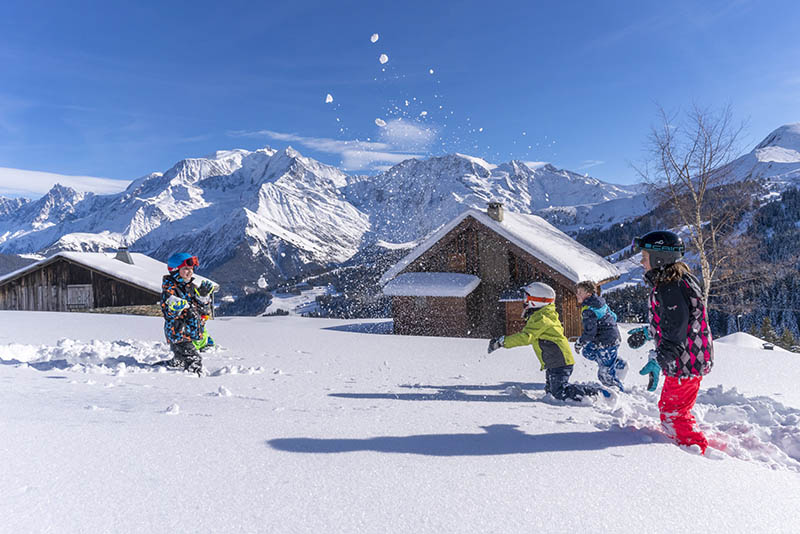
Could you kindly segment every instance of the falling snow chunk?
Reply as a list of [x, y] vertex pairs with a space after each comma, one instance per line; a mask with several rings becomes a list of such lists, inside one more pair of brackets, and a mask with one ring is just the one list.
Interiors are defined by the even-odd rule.
[[432, 69], [429, 69], [429, 74], [432, 74], [430, 75], [434, 74], [434, 69], [430, 68]]
[[388, 55], [384, 53], [379, 56], [379, 62], [382, 64], [384, 64], [388, 62]]
[[482, 127], [477, 131], [482, 132], [483, 130], [483, 128]]
[[418, 115], [422, 116], [426, 116], [428, 113], [427, 111], [423, 111]]
[[370, 41], [373, 43], [377, 42], [379, 39], [379, 34], [377, 33], [373, 33], [370, 38]]
[[384, 127], [388, 124], [385, 121], [379, 118], [376, 118], [375, 120], [375, 124], [380, 127]]
[[331, 103], [333, 102], [333, 98], [331, 94], [327, 94], [325, 99], [325, 103]]

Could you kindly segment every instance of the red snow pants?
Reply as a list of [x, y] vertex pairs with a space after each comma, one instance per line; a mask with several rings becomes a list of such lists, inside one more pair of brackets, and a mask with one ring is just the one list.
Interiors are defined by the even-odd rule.
[[695, 419], [691, 412], [697, 397], [702, 377], [696, 376], [680, 379], [666, 375], [658, 405], [662, 424], [667, 434], [679, 444], [689, 446], [695, 444], [699, 445], [704, 455], [708, 444], [707, 439], [701, 431], [695, 428]]

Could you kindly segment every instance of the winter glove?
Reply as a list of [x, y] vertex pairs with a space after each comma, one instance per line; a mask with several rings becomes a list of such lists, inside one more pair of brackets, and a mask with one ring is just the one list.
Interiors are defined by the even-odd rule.
[[488, 348], [486, 353], [490, 353], [498, 349], [503, 347], [504, 340], [504, 336], [500, 336], [499, 338], [494, 338], [490, 340]]
[[176, 314], [180, 315], [189, 305], [188, 301], [172, 295], [167, 299], [166, 303], [169, 310]]
[[[640, 375], [649, 375], [649, 381], [647, 390], [651, 392], [657, 390], [661, 369], [655, 358], [651, 358], [643, 368], [639, 372]], [[651, 356], [653, 356], [654, 351], [651, 351]]]
[[195, 287], [195, 292], [199, 301], [204, 304], [208, 303], [211, 297], [211, 293], [214, 291], [214, 287], [212, 283], [208, 280], [204, 280], [199, 287]]
[[196, 290], [197, 294], [200, 296], [206, 296], [214, 291], [214, 287], [212, 283], [208, 280], [204, 280]]
[[652, 339], [650, 332], [649, 327], [644, 326], [642, 327], [635, 328], [628, 331], [629, 336], [627, 339], [627, 343], [629, 347], [633, 349], [637, 349], [643, 346], [647, 341]]
[[586, 345], [579, 340], [577, 340], [574, 345], [574, 349], [577, 354], [580, 354], [585, 346]]
[[656, 360], [661, 369], [665, 375], [670, 376], [676, 376], [678, 373], [678, 368], [676, 358], [668, 356], [659, 355], [656, 356]]

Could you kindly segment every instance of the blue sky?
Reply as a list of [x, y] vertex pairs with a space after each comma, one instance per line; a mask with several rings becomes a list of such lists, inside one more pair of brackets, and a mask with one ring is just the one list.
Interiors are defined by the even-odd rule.
[[499, 163], [511, 160], [545, 161], [610, 182], [630, 183], [637, 178], [629, 163], [640, 160], [650, 127], [657, 122], [657, 105], [671, 111], [697, 105], [717, 107], [730, 103], [736, 119], [748, 121], [742, 149], [746, 151], [781, 124], [800, 121], [800, 3], [795, 1], [613, 2], [414, 2], [147, 2], [48, 2], [5, 0], [0, 25], [0, 193], [14, 193], [14, 169], [32, 170], [15, 192], [27, 189], [33, 194], [56, 178], [44, 173], [130, 180], [154, 171], [164, 171], [182, 158], [204, 156], [223, 149], [292, 146], [302, 153], [356, 174], [374, 172], [406, 157], [461, 152]]

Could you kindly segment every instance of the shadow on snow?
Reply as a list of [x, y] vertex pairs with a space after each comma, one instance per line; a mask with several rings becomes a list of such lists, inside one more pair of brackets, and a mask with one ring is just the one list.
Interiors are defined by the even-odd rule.
[[328, 327], [324, 328], [324, 330], [342, 331], [349, 332], [373, 334], [391, 334], [393, 331], [393, 321], [389, 320], [388, 321], [376, 322], [354, 323]]
[[332, 397], [356, 399], [379, 399], [417, 401], [455, 401], [478, 402], [532, 402], [536, 400], [521, 393], [515, 394], [474, 394], [466, 393], [462, 391], [503, 391], [510, 387], [516, 387], [522, 390], [544, 390], [544, 384], [538, 383], [503, 382], [495, 385], [445, 385], [441, 386], [416, 384], [412, 385], [403, 385], [399, 387], [411, 389], [433, 389], [438, 391], [432, 392], [408, 393], [333, 393], [328, 395]]
[[415, 454], [431, 456], [486, 456], [566, 451], [587, 451], [642, 444], [641, 436], [632, 431], [604, 431], [552, 433], [531, 435], [519, 430], [516, 425], [508, 424], [482, 426], [483, 434], [438, 434], [365, 438], [361, 439], [285, 438], [268, 440], [266, 444], [276, 450], [299, 453], [339, 453], [365, 451], [388, 453]]

